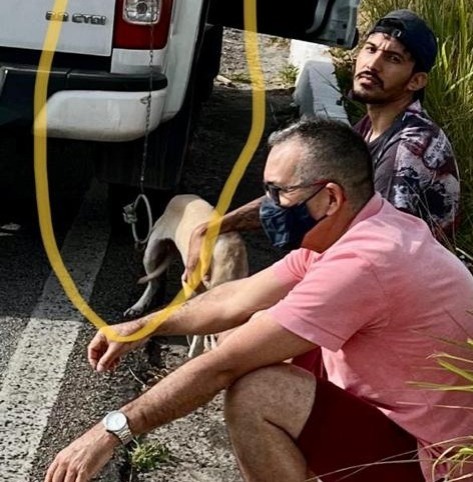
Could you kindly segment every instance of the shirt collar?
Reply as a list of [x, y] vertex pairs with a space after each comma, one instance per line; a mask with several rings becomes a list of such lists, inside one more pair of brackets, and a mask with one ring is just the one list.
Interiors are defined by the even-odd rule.
[[359, 212], [357, 214], [350, 224], [348, 229], [350, 229], [357, 224], [378, 213], [381, 209], [384, 203], [384, 201], [380, 193], [376, 192], [375, 193]]
[[421, 113], [423, 109], [421, 104], [420, 101], [421, 100], [416, 100], [413, 102], [407, 107], [406, 112], [419, 113]]

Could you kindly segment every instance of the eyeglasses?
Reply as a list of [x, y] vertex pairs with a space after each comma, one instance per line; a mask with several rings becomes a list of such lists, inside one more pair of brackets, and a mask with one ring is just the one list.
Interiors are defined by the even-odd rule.
[[281, 205], [280, 197], [280, 193], [288, 194], [297, 190], [311, 187], [323, 184], [320, 189], [317, 190], [306, 199], [297, 204], [302, 204], [308, 201], [324, 188], [329, 181], [325, 180], [320, 180], [318, 181], [313, 181], [309, 183], [303, 183], [296, 185], [284, 186], [280, 186], [275, 184], [271, 182], [263, 182], [263, 188], [266, 194], [277, 206]]

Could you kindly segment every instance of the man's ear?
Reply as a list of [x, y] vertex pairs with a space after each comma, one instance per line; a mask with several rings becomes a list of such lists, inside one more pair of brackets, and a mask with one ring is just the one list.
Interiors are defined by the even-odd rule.
[[418, 91], [424, 88], [427, 84], [428, 78], [428, 74], [424, 72], [415, 72], [411, 77], [407, 85], [407, 89], [413, 93]]
[[327, 215], [331, 215], [339, 211], [345, 201], [345, 196], [343, 188], [339, 185], [335, 183], [330, 182], [326, 186], [327, 193], [329, 197], [329, 205], [328, 209], [326, 213]]

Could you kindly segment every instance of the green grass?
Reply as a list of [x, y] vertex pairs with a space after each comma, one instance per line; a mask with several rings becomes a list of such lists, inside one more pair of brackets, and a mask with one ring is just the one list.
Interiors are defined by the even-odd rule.
[[245, 72], [238, 72], [230, 75], [228, 75], [228, 77], [231, 81], [239, 83], [251, 84], [251, 79], [249, 73]]
[[132, 447], [129, 449], [128, 454], [129, 459], [132, 469], [138, 472], [146, 472], [157, 469], [160, 466], [168, 462], [173, 458], [168, 448], [164, 445], [158, 442], [152, 441], [142, 442], [144, 441], [135, 440]]
[[[469, 358], [454, 356], [447, 353], [440, 353], [433, 355], [440, 367], [457, 375], [459, 380], [463, 380], [460, 385], [454, 386], [446, 386], [437, 384], [427, 383], [415, 383], [422, 388], [446, 391], [459, 391], [473, 393], [473, 339], [468, 338], [465, 343], [460, 343], [461, 346], [471, 351], [472, 356]], [[470, 436], [448, 441], [448, 446], [438, 458], [433, 467], [440, 464], [447, 463], [451, 469], [450, 473], [445, 477], [448, 482], [452, 482], [463, 479], [456, 475], [458, 467], [464, 469], [466, 473], [473, 473], [473, 434]], [[452, 407], [457, 410], [464, 410], [466, 407]]]
[[298, 67], [295, 66], [291, 64], [288, 64], [284, 67], [283, 67], [279, 73], [279, 76], [283, 84], [288, 87], [293, 87], [295, 84], [299, 71]]

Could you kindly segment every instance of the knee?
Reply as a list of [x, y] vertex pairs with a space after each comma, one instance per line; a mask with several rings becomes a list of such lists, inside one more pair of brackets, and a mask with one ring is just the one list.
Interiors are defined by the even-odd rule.
[[225, 400], [225, 418], [231, 435], [233, 439], [258, 431], [268, 426], [281, 428], [287, 433], [296, 438], [301, 431], [312, 409], [315, 397], [316, 381], [312, 374], [298, 367], [285, 363], [267, 367], [256, 370], [242, 377], [227, 390]]
[[306, 371], [286, 363], [282, 363], [277, 365], [261, 368], [247, 374], [239, 379], [227, 389], [225, 396], [225, 416], [228, 424], [236, 421], [240, 422], [244, 419], [253, 421], [257, 418], [264, 418], [267, 414], [268, 409], [278, 405], [281, 401], [281, 396], [288, 388], [288, 383], [296, 378], [307, 377]]
[[240, 419], [244, 416], [254, 416], [265, 402], [265, 399], [268, 394], [269, 384], [268, 380], [274, 371], [273, 367], [265, 367], [249, 373], [239, 379], [228, 388], [225, 395], [225, 413], [227, 421], [235, 419]]

